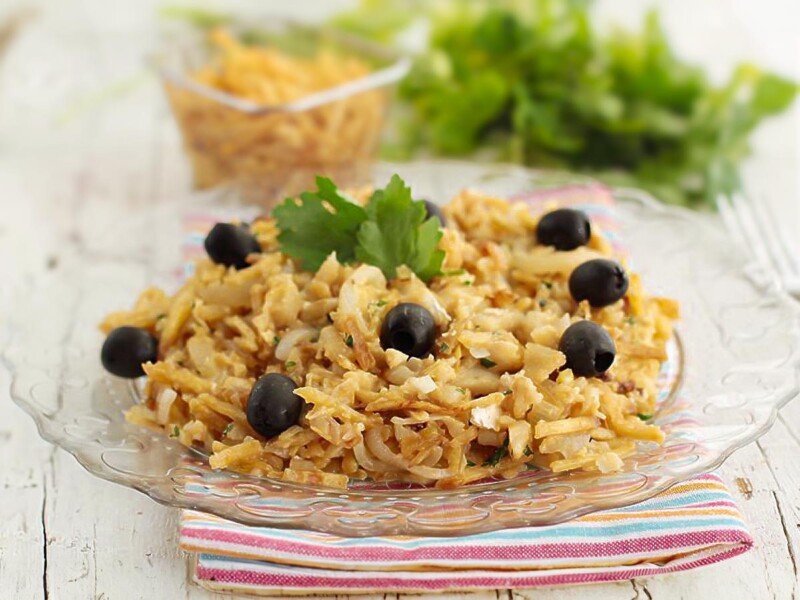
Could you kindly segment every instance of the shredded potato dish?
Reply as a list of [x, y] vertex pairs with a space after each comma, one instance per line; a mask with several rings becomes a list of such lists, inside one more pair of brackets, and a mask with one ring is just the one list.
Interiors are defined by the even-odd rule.
[[220, 28], [208, 34], [214, 52], [208, 64], [190, 74], [192, 80], [205, 87], [265, 107], [265, 112], [253, 113], [239, 110], [190, 88], [166, 82], [166, 90], [183, 135], [184, 145], [193, 165], [196, 187], [205, 188], [232, 181], [262, 185], [267, 182], [277, 189], [291, 189], [312, 180], [315, 173], [335, 174], [341, 180], [357, 166], [374, 158], [388, 105], [387, 90], [374, 89], [347, 96], [341, 99], [298, 110], [285, 108], [287, 104], [365, 77], [370, 73], [370, 66], [362, 60], [322, 49], [311, 58], [293, 56], [276, 48], [244, 44]]
[[[158, 359], [144, 364], [147, 397], [127, 413], [130, 422], [164, 430], [182, 443], [207, 449], [212, 467], [312, 484], [346, 488], [349, 479], [404, 480], [451, 488], [488, 477], [512, 477], [525, 469], [616, 471], [635, 450], [637, 441], [663, 442], [663, 432], [647, 421], [655, 411], [656, 381], [679, 308], [673, 300], [646, 296], [636, 274], [631, 273], [624, 297], [598, 309], [570, 293], [570, 277], [579, 265], [598, 258], [613, 258], [610, 244], [594, 224], [587, 244], [561, 251], [536, 241], [539, 218], [525, 205], [467, 190], [459, 194], [442, 210], [445, 222], [437, 247], [445, 253], [440, 273], [425, 282], [403, 265], [391, 280], [377, 267], [356, 259], [344, 265], [331, 253], [314, 273], [280, 250], [276, 220], [267, 216], [244, 226], [262, 250], [248, 255], [246, 268], [235, 269], [203, 258], [194, 273], [173, 296], [154, 288], [143, 292], [132, 310], [110, 314], [101, 325], [106, 333], [122, 326], [142, 328], [158, 340]], [[280, 373], [293, 380], [303, 408], [297, 422], [271, 438], [258, 433], [248, 420], [247, 405], [256, 380], [269, 373]], [[413, 357], [382, 343], [381, 327], [391, 310], [403, 302], [421, 306], [435, 321], [435, 341], [425, 357]], [[606, 330], [617, 352], [610, 367], [595, 376], [577, 376], [560, 344], [569, 325], [589, 320]], [[367, 192], [353, 195], [364, 205]]]

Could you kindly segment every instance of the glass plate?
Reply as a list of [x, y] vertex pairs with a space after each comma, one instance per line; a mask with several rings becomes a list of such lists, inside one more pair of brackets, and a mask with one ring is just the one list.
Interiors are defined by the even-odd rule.
[[[672, 359], [686, 365], [679, 377], [661, 387], [663, 401], [654, 420], [667, 432], [664, 446], [642, 444], [618, 474], [527, 472], [512, 480], [483, 482], [448, 491], [404, 485], [355, 484], [345, 491], [209, 470], [204, 457], [161, 434], [127, 424], [122, 411], [136, 399], [130, 383], [105, 375], [98, 360], [102, 337], [96, 326], [106, 312], [129, 305], [146, 284], [175, 288], [182, 265], [183, 223], [186, 215], [214, 210], [256, 213], [257, 208], [237, 206], [233, 194], [220, 192], [133, 210], [104, 205], [83, 213], [94, 215], [92, 223], [82, 223], [80, 251], [60, 257], [60, 269], [30, 287], [11, 316], [12, 341], [3, 356], [13, 374], [12, 397], [34, 419], [43, 438], [69, 451], [92, 474], [138, 490], [166, 505], [201, 510], [249, 525], [307, 529], [354, 537], [391, 534], [453, 536], [524, 526], [549, 525], [597, 510], [637, 503], [679, 482], [718, 467], [730, 453], [764, 434], [776, 418], [778, 409], [800, 390], [800, 306], [776, 288], [768, 274], [758, 271], [712, 218], [703, 215], [660, 205], [640, 191], [614, 189], [623, 236], [648, 291], [680, 300], [683, 316], [679, 326], [682, 349], [673, 343]], [[416, 195], [442, 200], [466, 186], [506, 196], [554, 185], [586, 185], [586, 179], [535, 172], [515, 167], [438, 162], [376, 166], [375, 180], [383, 183], [395, 171], [411, 183]]]

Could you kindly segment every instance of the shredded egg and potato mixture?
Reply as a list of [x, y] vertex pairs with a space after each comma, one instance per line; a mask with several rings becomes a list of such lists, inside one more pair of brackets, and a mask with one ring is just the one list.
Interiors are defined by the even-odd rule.
[[313, 97], [324, 92], [368, 77], [372, 70], [369, 64], [354, 57], [323, 49], [309, 57], [296, 56], [275, 47], [243, 43], [226, 30], [218, 29], [210, 32], [208, 38], [212, 51], [208, 63], [190, 73], [191, 81], [205, 88], [271, 109], [256, 114], [238, 110], [185, 86], [166, 83], [166, 91], [183, 136], [184, 146], [193, 164], [195, 183], [199, 188], [209, 188], [229, 181], [255, 182], [306, 179], [306, 172], [347, 173], [355, 166], [374, 159], [388, 106], [389, 97], [384, 89], [371, 89], [326, 102], [312, 102], [303, 109], [288, 109], [287, 104]]
[[[185, 445], [202, 447], [210, 453], [210, 466], [298, 482], [345, 488], [350, 479], [406, 480], [450, 488], [488, 477], [509, 478], [532, 466], [558, 472], [573, 470], [618, 471], [640, 441], [663, 442], [663, 432], [647, 421], [655, 411], [656, 381], [679, 308], [673, 300], [646, 296], [637, 275], [624, 273], [623, 296], [599, 308], [596, 293], [583, 300], [574, 275], [579, 265], [621, 261], [595, 225], [586, 226], [584, 243], [566, 251], [542, 243], [544, 218], [530, 214], [528, 206], [468, 190], [459, 193], [437, 217], [434, 209], [411, 199], [410, 191], [396, 175], [385, 189], [348, 195], [321, 178], [318, 192], [287, 200], [269, 216], [248, 224], [225, 224], [227, 236], [212, 232], [205, 244], [211, 257], [197, 261], [195, 272], [173, 296], [154, 288], [144, 290], [132, 310], [110, 314], [101, 325], [109, 336], [103, 350], [104, 364], [113, 364], [112, 338], [122, 329], [147, 337], [154, 354], [141, 366], [147, 378], [145, 399], [128, 411], [130, 422], [166, 431]], [[131, 344], [115, 349], [122, 361]], [[589, 335], [577, 332], [588, 321]]]

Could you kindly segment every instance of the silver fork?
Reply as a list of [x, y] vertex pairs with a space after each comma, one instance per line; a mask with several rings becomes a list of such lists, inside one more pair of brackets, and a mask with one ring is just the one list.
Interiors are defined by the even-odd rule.
[[729, 198], [721, 194], [717, 200], [718, 209], [729, 231], [749, 249], [759, 263], [769, 272], [773, 273], [778, 284], [787, 292], [800, 300], [800, 256], [793, 251], [783, 227], [767, 211], [754, 207], [752, 203], [744, 194], [736, 193]]

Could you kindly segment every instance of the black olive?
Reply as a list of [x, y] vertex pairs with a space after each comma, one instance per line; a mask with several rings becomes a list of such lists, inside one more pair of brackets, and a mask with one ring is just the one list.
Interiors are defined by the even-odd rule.
[[616, 349], [613, 341], [608, 333], [602, 326], [587, 320], [583, 320], [570, 325], [563, 333], [559, 343], [559, 349], [566, 357], [566, 368], [571, 369], [576, 376], [595, 377], [603, 373], [610, 368], [614, 361], [616, 353]]
[[605, 259], [594, 259], [585, 262], [578, 266], [572, 273], [569, 279], [569, 289], [571, 294], [576, 301], [588, 300], [591, 306], [598, 308], [610, 305], [621, 299], [628, 290], [629, 282], [627, 274], [620, 264], [614, 261]]
[[123, 326], [110, 331], [101, 349], [101, 361], [104, 368], [109, 372], [117, 376], [127, 378], [136, 378], [144, 375], [143, 364], [149, 362], [155, 362], [158, 357], [158, 342], [156, 338], [144, 329], [128, 326]]
[[287, 376], [276, 373], [262, 375], [255, 383], [248, 398], [246, 409], [247, 420], [253, 429], [266, 438], [274, 437], [290, 427], [297, 424], [305, 401], [293, 392], [297, 387], [293, 380]]
[[204, 246], [209, 257], [216, 263], [241, 269], [249, 266], [245, 258], [252, 253], [259, 253], [261, 249], [255, 237], [244, 226], [228, 223], [216, 223], [205, 239]]
[[446, 224], [446, 220], [444, 216], [440, 207], [436, 204], [431, 201], [427, 200], [423, 200], [425, 206], [426, 212], [426, 220], [432, 217], [438, 218], [441, 226], [444, 227]]
[[571, 250], [587, 244], [591, 236], [591, 223], [584, 212], [572, 209], [558, 209], [544, 215], [538, 223], [536, 234], [538, 243], [543, 245], [552, 246], [561, 251]]
[[401, 303], [394, 307], [386, 314], [381, 329], [380, 336], [381, 346], [385, 349], [394, 349], [411, 356], [421, 358], [430, 354], [437, 334], [434, 318], [428, 310], [418, 304], [410, 303]]

